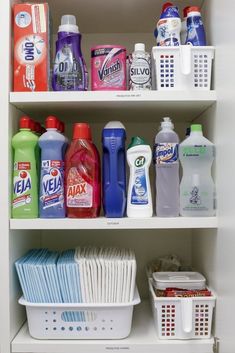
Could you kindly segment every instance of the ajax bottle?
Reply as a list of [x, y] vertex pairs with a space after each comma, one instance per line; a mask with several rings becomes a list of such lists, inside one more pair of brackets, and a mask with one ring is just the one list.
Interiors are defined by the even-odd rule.
[[156, 38], [157, 42], [157, 46], [178, 46], [181, 44], [180, 39], [181, 25], [181, 21], [179, 13], [178, 8], [171, 3], [172, 2], [168, 2], [163, 5], [162, 12], [160, 19], [157, 24], [154, 34]]
[[157, 216], [162, 217], [175, 217], [179, 216], [179, 161], [178, 152], [179, 140], [178, 136], [174, 130], [174, 126], [170, 118], [164, 118], [161, 124], [161, 128], [160, 132], [156, 136], [155, 141], [154, 154], [154, 158], [156, 174], [156, 212]]
[[115, 218], [124, 217], [126, 209], [126, 160], [125, 147], [126, 133], [125, 128], [121, 122], [115, 121], [110, 122], [104, 127], [102, 135], [103, 157], [103, 203], [104, 213], [106, 217], [111, 217]]
[[85, 123], [75, 123], [73, 130], [73, 139], [66, 153], [65, 164], [66, 202], [67, 216], [71, 218], [91, 218], [98, 217], [100, 212], [101, 202], [100, 171], [100, 158], [96, 146], [92, 143], [90, 127]]
[[39, 139], [39, 145], [41, 149], [41, 166], [40, 189], [40, 218], [65, 218], [64, 186], [64, 163], [62, 154], [64, 142], [64, 137], [57, 131], [58, 122], [57, 118], [50, 116], [46, 119], [46, 131]]
[[131, 143], [128, 148], [127, 153], [127, 158], [128, 164], [130, 168], [130, 174], [128, 191], [127, 206], [127, 216], [134, 218], [141, 218], [152, 217], [153, 210], [152, 205], [152, 199], [149, 176], [149, 168], [151, 163], [152, 157], [152, 152], [150, 147], [142, 138], [138, 137], [133, 137]]
[[61, 24], [59, 27], [58, 35], [58, 39], [56, 43], [56, 54], [54, 66], [53, 70], [52, 85], [54, 91], [83, 91], [87, 90], [88, 86], [88, 75], [86, 66], [81, 50], [81, 34], [79, 33], [79, 29], [76, 24], [76, 20], [75, 16], [71, 15], [64, 15], [61, 19]]
[[206, 46], [206, 36], [204, 27], [199, 7], [194, 6], [196, 7], [190, 7], [187, 11], [187, 33], [186, 44], [189, 44], [193, 46]]
[[25, 116], [20, 119], [20, 131], [12, 137], [13, 157], [14, 162], [13, 179], [12, 213], [12, 218], [38, 218], [38, 183], [35, 152], [38, 141], [38, 137], [30, 129], [31, 121], [30, 123], [30, 118]]
[[180, 144], [179, 151], [180, 160], [183, 168], [183, 177], [180, 186], [180, 215], [191, 217], [214, 216], [215, 214], [215, 188], [211, 173], [211, 169], [215, 153], [215, 146], [207, 139], [203, 135], [201, 125], [191, 125], [191, 132], [189, 137]]
[[135, 45], [135, 50], [129, 58], [129, 89], [132, 90], [151, 90], [151, 66], [150, 55], [149, 53], [145, 51], [145, 45], [142, 43], [138, 43], [136, 44]]

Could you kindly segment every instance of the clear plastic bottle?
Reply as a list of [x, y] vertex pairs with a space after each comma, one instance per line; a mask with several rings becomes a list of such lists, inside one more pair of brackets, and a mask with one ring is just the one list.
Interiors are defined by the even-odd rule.
[[134, 51], [129, 57], [129, 89], [132, 90], [151, 90], [151, 64], [150, 55], [149, 53], [145, 51], [145, 44], [141, 43], [137, 43], [136, 42]]
[[207, 139], [203, 135], [201, 125], [191, 125], [191, 132], [189, 137], [180, 144], [179, 151], [180, 160], [183, 168], [183, 177], [180, 186], [180, 215], [191, 217], [214, 216], [215, 214], [215, 186], [211, 174], [211, 169], [215, 153], [215, 146]]
[[154, 156], [156, 175], [156, 212], [157, 216], [162, 217], [174, 217], [179, 216], [179, 165], [178, 150], [179, 138], [174, 130], [174, 126], [169, 117], [165, 117], [161, 124], [161, 128], [160, 132], [156, 136], [155, 141]]

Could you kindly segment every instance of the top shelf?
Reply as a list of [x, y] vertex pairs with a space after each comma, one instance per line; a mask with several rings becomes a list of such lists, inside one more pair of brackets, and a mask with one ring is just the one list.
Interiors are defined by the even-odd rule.
[[34, 118], [40, 120], [44, 119], [47, 114], [56, 114], [61, 118], [75, 120], [82, 116], [91, 121], [105, 121], [108, 115], [113, 119], [122, 117], [122, 121], [127, 122], [132, 120], [143, 122], [143, 116], [145, 121], [155, 121], [167, 115], [172, 116], [175, 121], [191, 122], [213, 104], [216, 100], [216, 91], [144, 91], [140, 92], [126, 91], [89, 91], [85, 92], [14, 92], [10, 93], [10, 103], [23, 112], [30, 115]]

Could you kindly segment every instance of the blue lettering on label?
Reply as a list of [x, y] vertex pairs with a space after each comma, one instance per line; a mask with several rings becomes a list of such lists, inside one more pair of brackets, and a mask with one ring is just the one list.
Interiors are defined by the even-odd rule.
[[30, 42], [25, 42], [24, 44], [25, 60], [28, 61], [34, 61], [34, 53], [35, 47], [34, 43]]
[[178, 144], [176, 143], [160, 143], [155, 145], [155, 149], [154, 160], [156, 164], [162, 164], [177, 163], [178, 161]]
[[14, 187], [14, 194], [16, 194], [18, 196], [23, 194], [31, 189], [31, 180], [29, 176], [27, 179], [19, 179], [19, 180], [15, 182]]

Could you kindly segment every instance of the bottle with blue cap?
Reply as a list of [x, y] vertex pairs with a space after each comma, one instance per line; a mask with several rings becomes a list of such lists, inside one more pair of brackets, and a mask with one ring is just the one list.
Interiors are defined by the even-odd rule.
[[103, 158], [103, 207], [105, 216], [109, 218], [119, 218], [125, 216], [126, 208], [126, 158], [125, 147], [126, 133], [124, 125], [118, 121], [111, 121], [104, 128], [102, 134]]

